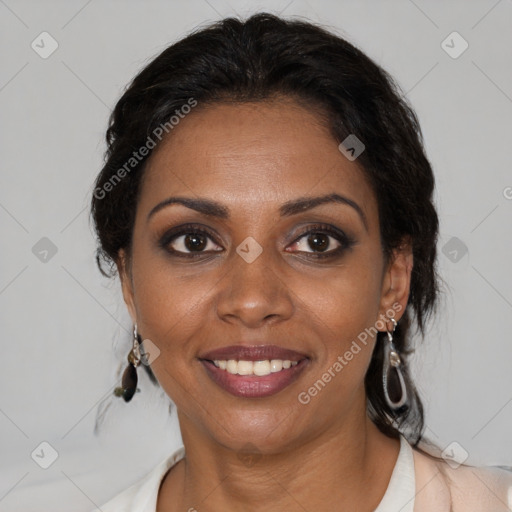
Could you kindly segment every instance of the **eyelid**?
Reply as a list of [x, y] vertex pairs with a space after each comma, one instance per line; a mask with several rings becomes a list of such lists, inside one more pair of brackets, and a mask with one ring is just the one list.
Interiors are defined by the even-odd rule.
[[344, 240], [349, 241], [352, 239], [341, 229], [333, 226], [329, 224], [320, 222], [310, 224], [306, 224], [302, 230], [300, 230], [299, 234], [295, 236], [294, 242], [298, 240], [307, 234], [313, 233], [317, 233], [322, 232], [330, 235], [331, 236], [336, 235]]

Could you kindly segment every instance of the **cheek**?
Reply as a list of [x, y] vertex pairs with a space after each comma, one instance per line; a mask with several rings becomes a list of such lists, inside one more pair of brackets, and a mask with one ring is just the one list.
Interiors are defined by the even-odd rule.
[[203, 371], [197, 358], [198, 353], [205, 348], [215, 335], [214, 326], [215, 297], [224, 282], [221, 278], [225, 272], [221, 268], [205, 270], [199, 265], [172, 262], [164, 255], [140, 242], [134, 255], [132, 268], [135, 294], [135, 301], [139, 331], [144, 338], [149, 338], [158, 348], [160, 352], [158, 358], [153, 361], [151, 366], [154, 374], [168, 395], [181, 404], [180, 397], [186, 402], [195, 373]]
[[294, 294], [300, 298], [306, 310], [310, 310], [326, 327], [333, 329], [333, 335], [340, 336], [345, 340], [358, 334], [367, 327], [374, 324], [377, 319], [380, 301], [380, 275], [376, 270], [379, 266], [364, 258], [354, 257], [351, 261], [319, 279], [318, 276], [306, 278], [302, 276], [298, 278], [294, 287]]
[[194, 325], [197, 329], [199, 318], [203, 318], [210, 299], [209, 291], [212, 294], [215, 281], [210, 279], [205, 275], [199, 279], [186, 279], [180, 276], [175, 272], [161, 271], [153, 267], [151, 272], [141, 271], [135, 281], [137, 311], [142, 333], [147, 337], [153, 337], [157, 343], [163, 345], [163, 350], [175, 350], [193, 334]]
[[192, 376], [200, 369], [193, 367], [200, 364], [196, 359], [198, 350], [201, 346], [199, 332], [203, 330], [199, 326], [204, 322], [209, 299], [207, 292], [214, 285], [205, 277], [201, 279], [185, 279], [177, 272], [154, 265], [150, 270], [148, 265], [133, 274], [136, 293], [136, 301], [139, 329], [143, 338], [149, 338], [158, 348], [160, 352], [157, 358], [152, 361], [151, 368], [158, 381], [167, 394], [184, 411], [188, 411], [191, 395]]
[[337, 403], [350, 402], [349, 397], [360, 390], [371, 359], [376, 337], [375, 325], [378, 317], [380, 298], [380, 275], [376, 270], [379, 266], [360, 258], [358, 263], [341, 268], [327, 279], [323, 279], [321, 284], [303, 281], [298, 281], [294, 292], [303, 299], [302, 315], [308, 318], [309, 324], [314, 323], [314, 330], [318, 333], [317, 340], [318, 345], [317, 354], [319, 363], [311, 384], [314, 385], [314, 380], [319, 378], [323, 382], [332, 382], [327, 393]]

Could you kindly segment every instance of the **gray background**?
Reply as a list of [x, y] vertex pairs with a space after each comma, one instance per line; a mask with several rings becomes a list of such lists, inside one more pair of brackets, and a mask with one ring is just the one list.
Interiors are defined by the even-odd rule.
[[[111, 395], [129, 350], [131, 325], [117, 283], [101, 277], [94, 263], [94, 242], [87, 211], [94, 177], [101, 168], [108, 115], [125, 86], [138, 70], [168, 45], [197, 26], [234, 13], [245, 15], [261, 9], [288, 16], [299, 15], [328, 26], [361, 48], [396, 78], [419, 115], [427, 151], [437, 178], [436, 200], [441, 220], [439, 268], [448, 285], [441, 311], [413, 363], [426, 408], [428, 436], [443, 449], [456, 440], [455, 450], [466, 450], [473, 464], [512, 464], [512, 345], [511, 341], [512, 315], [512, 159], [511, 154], [512, 74], [510, 49], [512, 45], [512, 1], [318, 1], [292, 0], [257, 2], [214, 0], [164, 1], [40, 1], [0, 0], [1, 66], [0, 70], [1, 146], [0, 216], [2, 243], [0, 271], [1, 350], [0, 365], [0, 510], [89, 511], [138, 479], [181, 444], [175, 415], [168, 416], [169, 399], [146, 379], [141, 379], [142, 392], [128, 405]], [[441, 43], [455, 30], [470, 44], [467, 50], [454, 59]], [[50, 49], [50, 39], [40, 40], [44, 30], [58, 42], [58, 49], [45, 60], [30, 46], [33, 42]], [[98, 410], [107, 410], [99, 436], [92, 435]], [[45, 440], [59, 455], [47, 470], [39, 467], [52, 453]], [[461, 40], [447, 40], [453, 52], [462, 49]], [[51, 251], [47, 237], [58, 251]]]

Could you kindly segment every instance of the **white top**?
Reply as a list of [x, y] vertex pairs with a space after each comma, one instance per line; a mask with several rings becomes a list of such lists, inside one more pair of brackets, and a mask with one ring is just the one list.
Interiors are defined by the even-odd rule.
[[[183, 446], [161, 462], [143, 478], [98, 508], [103, 512], [156, 512], [156, 507], [159, 487], [167, 471], [184, 457], [185, 449]], [[415, 476], [413, 454], [412, 448], [404, 437], [400, 435], [400, 451], [385, 494], [374, 512], [413, 512], [415, 497]], [[99, 509], [95, 508], [94, 512]]]

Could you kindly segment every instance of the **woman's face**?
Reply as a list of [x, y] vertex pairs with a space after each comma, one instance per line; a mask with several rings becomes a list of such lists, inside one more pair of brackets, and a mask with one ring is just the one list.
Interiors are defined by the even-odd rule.
[[[269, 102], [199, 107], [181, 121], [148, 160], [137, 207], [131, 257], [126, 265], [123, 252], [119, 263], [125, 301], [143, 339], [149, 339], [161, 351], [151, 366], [163, 389], [177, 405], [183, 436], [201, 435], [226, 447], [238, 449], [250, 442], [265, 453], [289, 449], [315, 437], [366, 421], [364, 379], [375, 342], [373, 327], [383, 331], [382, 314], [403, 311], [407, 302], [412, 258], [407, 252], [386, 266], [381, 248], [377, 201], [356, 162], [348, 160], [316, 115], [287, 100]], [[228, 372], [200, 359], [206, 352], [232, 345], [276, 345], [308, 357], [298, 366], [280, 372], [294, 371], [294, 377], [282, 390], [258, 384], [256, 379], [275, 379], [276, 371], [266, 377], [250, 376], [239, 377], [254, 384], [243, 389], [255, 392], [257, 396], [241, 396], [225, 389], [210, 376], [210, 372]], [[345, 200], [320, 202], [313, 208], [291, 207], [297, 201], [336, 194]], [[216, 208], [206, 213], [204, 203], [200, 211], [169, 200], [177, 197], [216, 204]]]

